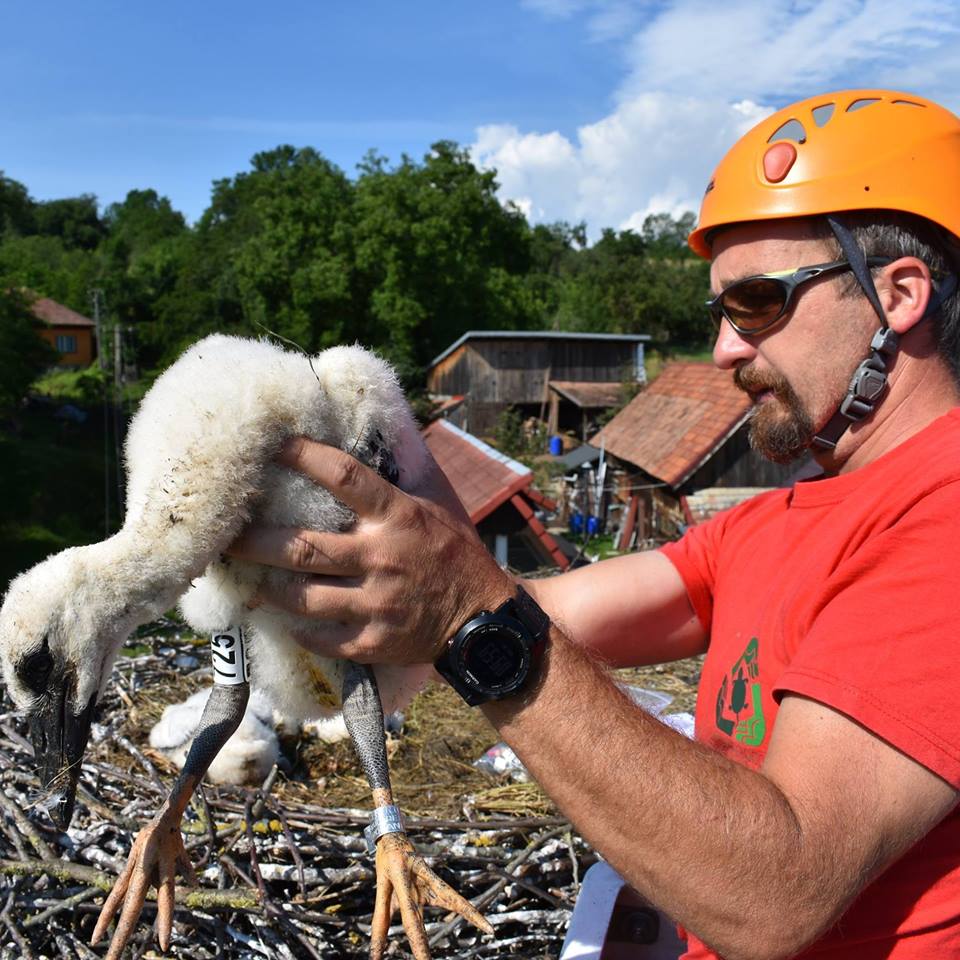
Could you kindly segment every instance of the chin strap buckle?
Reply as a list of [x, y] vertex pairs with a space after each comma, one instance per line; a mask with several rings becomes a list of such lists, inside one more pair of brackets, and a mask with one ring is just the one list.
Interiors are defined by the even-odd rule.
[[899, 345], [898, 335], [885, 325], [875, 333], [870, 344], [870, 356], [861, 362], [852, 376], [848, 389], [839, 409], [820, 433], [812, 439], [813, 446], [823, 449], [832, 449], [851, 423], [861, 421], [870, 415], [886, 390], [888, 365], [896, 355]]
[[376, 843], [381, 836], [389, 833], [406, 832], [401, 812], [397, 806], [393, 804], [376, 807], [372, 812], [370, 822], [363, 831], [368, 853], [374, 855], [376, 848]]
[[858, 422], [870, 414], [886, 387], [887, 381], [887, 365], [895, 355], [898, 348], [898, 335], [890, 328], [882, 328], [875, 333], [870, 345], [871, 355], [859, 365], [852, 378], [846, 395], [840, 407], [840, 413], [851, 421]]

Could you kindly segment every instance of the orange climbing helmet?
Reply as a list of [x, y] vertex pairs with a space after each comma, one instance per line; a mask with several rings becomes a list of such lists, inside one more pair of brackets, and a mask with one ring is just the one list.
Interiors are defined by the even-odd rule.
[[689, 245], [700, 257], [711, 258], [709, 233], [722, 225], [748, 221], [820, 215], [862, 209], [880, 209], [910, 212], [934, 222], [960, 237], [960, 120], [948, 110], [920, 96], [883, 90], [850, 90], [814, 97], [784, 108], [757, 124], [731, 148], [714, 172], [703, 199], [698, 226], [689, 236]]

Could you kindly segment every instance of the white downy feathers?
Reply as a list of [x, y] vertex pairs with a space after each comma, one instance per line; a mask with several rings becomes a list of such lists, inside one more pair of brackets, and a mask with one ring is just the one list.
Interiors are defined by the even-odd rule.
[[[28, 708], [33, 696], [16, 676], [16, 665], [46, 644], [55, 661], [76, 673], [76, 702], [84, 703], [106, 685], [117, 651], [135, 627], [154, 618], [178, 601], [190, 625], [201, 633], [243, 624], [250, 641], [251, 681], [284, 716], [306, 721], [334, 715], [339, 709], [341, 664], [312, 654], [292, 638], [294, 628], [304, 634], [324, 630], [326, 624], [244, 607], [262, 580], [294, 575], [221, 558], [222, 553], [249, 521], [336, 531], [352, 524], [352, 512], [307, 478], [273, 462], [284, 440], [301, 434], [338, 447], [377, 467], [393, 458], [400, 488], [410, 489], [427, 468], [425, 449], [393, 372], [385, 362], [359, 347], [334, 347], [309, 360], [267, 342], [215, 335], [196, 343], [154, 383], [132, 422], [126, 444], [128, 479], [127, 513], [123, 528], [106, 541], [56, 554], [12, 581], [0, 613], [0, 656], [8, 689], [19, 708]], [[376, 669], [386, 713], [398, 708], [423, 684], [431, 669], [425, 667]]]

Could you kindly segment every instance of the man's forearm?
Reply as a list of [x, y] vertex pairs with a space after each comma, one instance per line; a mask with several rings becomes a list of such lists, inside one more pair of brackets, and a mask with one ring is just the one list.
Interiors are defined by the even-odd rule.
[[729, 958], [751, 957], [771, 926], [778, 928], [778, 941], [789, 944], [792, 921], [809, 936], [820, 932], [804, 909], [808, 884], [798, 823], [786, 798], [768, 779], [686, 739], [638, 709], [617, 688], [603, 667], [555, 630], [539, 684], [522, 703], [520, 698], [485, 705], [484, 711], [537, 780], [586, 837], [635, 888]]

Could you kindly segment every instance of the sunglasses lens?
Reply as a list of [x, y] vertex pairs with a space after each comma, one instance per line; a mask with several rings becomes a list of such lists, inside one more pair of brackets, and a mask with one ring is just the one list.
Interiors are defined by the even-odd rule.
[[745, 332], [760, 329], [773, 322], [784, 308], [787, 292], [783, 284], [772, 278], [757, 277], [732, 285], [721, 294], [720, 301], [724, 313], [735, 328]]

